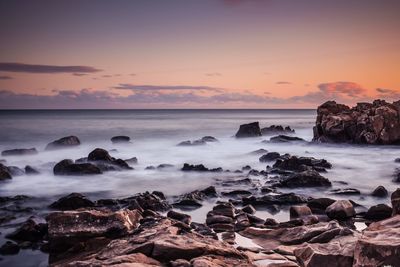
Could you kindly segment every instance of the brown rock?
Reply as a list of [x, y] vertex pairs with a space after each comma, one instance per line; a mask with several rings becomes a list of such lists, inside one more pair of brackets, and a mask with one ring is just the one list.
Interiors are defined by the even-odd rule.
[[311, 209], [307, 206], [291, 206], [289, 211], [290, 213], [290, 217], [291, 219], [303, 217], [307, 216], [312, 215]]
[[391, 198], [391, 202], [393, 210], [393, 211], [392, 215], [394, 216], [400, 214], [400, 188], [397, 189], [397, 190], [392, 193]]
[[349, 218], [355, 216], [355, 210], [352, 203], [350, 201], [346, 200], [338, 200], [326, 208], [326, 214], [327, 214], [329, 218], [333, 219], [344, 220]]

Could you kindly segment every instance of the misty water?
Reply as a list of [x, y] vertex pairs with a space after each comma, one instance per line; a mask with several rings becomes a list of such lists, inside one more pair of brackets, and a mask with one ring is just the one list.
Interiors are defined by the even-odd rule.
[[[332, 180], [333, 188], [355, 188], [361, 190], [362, 195], [340, 196], [330, 194], [328, 189], [295, 189], [294, 192], [315, 197], [319, 196], [351, 199], [367, 207], [379, 203], [388, 203], [389, 199], [378, 199], [368, 195], [379, 185], [384, 185], [390, 193], [399, 186], [392, 181], [394, 172], [397, 166], [393, 159], [400, 157], [399, 148], [392, 146], [372, 146], [332, 145], [301, 143], [261, 143], [271, 137], [267, 136], [256, 138], [237, 139], [233, 137], [240, 124], [256, 121], [263, 127], [274, 124], [289, 125], [297, 131], [294, 135], [312, 141], [312, 130], [316, 114], [316, 110], [120, 110], [102, 110], [80, 111], [0, 111], [0, 150], [35, 147], [39, 151], [38, 155], [4, 157], [7, 166], [17, 166], [21, 168], [30, 165], [38, 169], [41, 174], [16, 176], [9, 180], [0, 182], [0, 196], [28, 195], [34, 197], [35, 201], [33, 205], [38, 214], [46, 214], [46, 208], [52, 201], [72, 192], [80, 192], [92, 199], [128, 197], [141, 192], [157, 190], [163, 192], [170, 200], [181, 194], [212, 185], [216, 186], [218, 192], [241, 188], [237, 186], [231, 188], [222, 186], [223, 181], [244, 178], [247, 173], [201, 173], [180, 171], [183, 163], [202, 164], [210, 168], [221, 167], [225, 170], [239, 170], [246, 165], [258, 170], [264, 170], [268, 164], [259, 162], [260, 155], [253, 155], [248, 153], [260, 149], [301, 156], [308, 156], [327, 159], [334, 166], [324, 176]], [[54, 176], [52, 171], [54, 164], [63, 159], [76, 159], [87, 156], [94, 148], [105, 148], [113, 157], [125, 159], [137, 157], [138, 163], [133, 170], [106, 172], [100, 175], [88, 176]], [[67, 135], [77, 135], [83, 144], [78, 148], [51, 151], [44, 151], [45, 144]], [[182, 147], [176, 145], [181, 141], [198, 139], [207, 135], [215, 136], [219, 141], [202, 146]], [[212, 207], [216, 200], [205, 201], [202, 208], [192, 211], [184, 211], [192, 215], [193, 221], [204, 222], [207, 213]], [[271, 214], [267, 211], [258, 210], [257, 215], [263, 218], [272, 217], [282, 222], [289, 219], [288, 211], [284, 209], [277, 213]], [[126, 135], [131, 137], [131, 144], [112, 144], [110, 138], [116, 135]], [[145, 170], [148, 165], [156, 166], [160, 164], [173, 164], [172, 168]], [[265, 183], [265, 177], [251, 177], [261, 185]], [[7, 227], [1, 231], [8, 232]]]

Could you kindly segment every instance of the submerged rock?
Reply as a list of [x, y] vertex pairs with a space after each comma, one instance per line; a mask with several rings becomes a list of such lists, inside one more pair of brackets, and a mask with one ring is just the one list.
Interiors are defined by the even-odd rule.
[[400, 104], [399, 100], [391, 104], [381, 100], [376, 100], [371, 103], [359, 103], [354, 107], [351, 108], [345, 105], [338, 104], [334, 101], [328, 101], [318, 107], [316, 123], [314, 127], [314, 136], [313, 140], [319, 142], [343, 142], [369, 144], [396, 144], [400, 142], [400, 114], [399, 116]]
[[4, 165], [0, 163], [0, 180], [3, 180], [12, 179], [12, 176], [8, 168]]
[[128, 136], [115, 136], [111, 138], [111, 142], [114, 143], [129, 143], [130, 141], [130, 137]]
[[40, 172], [36, 169], [30, 166], [30, 165], [26, 165], [28, 166], [25, 166], [25, 173], [28, 175], [33, 175], [40, 174]]
[[23, 148], [21, 149], [17, 149], [5, 150], [1, 152], [1, 155], [4, 156], [16, 156], [29, 155], [33, 155], [38, 154], [38, 150], [37, 152], [36, 148]]
[[387, 197], [389, 193], [388, 192], [386, 188], [382, 186], [378, 186], [378, 187], [374, 189], [374, 190], [371, 194], [372, 196], [377, 197]]
[[97, 166], [91, 163], [80, 163], [78, 164], [69, 159], [66, 159], [61, 161], [54, 166], [53, 171], [55, 175], [87, 175], [100, 174], [103, 172]]
[[105, 150], [100, 148], [97, 148], [90, 152], [87, 158], [88, 161], [93, 163], [97, 165], [102, 171], [115, 170], [123, 169], [128, 170], [133, 169], [123, 160], [114, 158], [109, 155], [108, 151]]
[[269, 152], [269, 153], [262, 155], [259, 159], [260, 162], [268, 162], [273, 161], [277, 159], [281, 156], [278, 152]]
[[282, 125], [270, 125], [272, 126], [262, 128], [261, 131], [262, 135], [266, 135], [283, 134], [287, 134], [294, 133], [295, 131], [293, 128], [292, 130], [290, 126], [283, 127]]
[[292, 136], [283, 135], [279, 135], [270, 138], [269, 142], [275, 143], [279, 143], [296, 142], [305, 142], [305, 140], [301, 138]]
[[49, 206], [51, 208], [65, 211], [66, 210], [75, 210], [81, 208], [93, 207], [96, 204], [90, 200], [83, 195], [78, 193], [72, 193], [68, 195], [61, 198]]
[[282, 156], [284, 157], [279, 158], [273, 166], [275, 168], [284, 169], [282, 170], [303, 171], [311, 168], [317, 171], [323, 171], [326, 169], [330, 169], [333, 165], [324, 159], [318, 159], [311, 157], [301, 157], [286, 155]]
[[53, 150], [57, 149], [70, 148], [75, 147], [80, 145], [81, 143], [78, 137], [74, 136], [67, 136], [54, 141], [50, 143], [46, 146], [45, 150]]
[[223, 171], [221, 167], [217, 168], [210, 169], [204, 166], [203, 164], [193, 165], [186, 163], [184, 163], [183, 167], [180, 169], [183, 171], [189, 171], [206, 172], [221, 172]]
[[202, 206], [201, 202], [207, 198], [217, 197], [217, 193], [216, 190], [214, 186], [210, 186], [202, 190], [196, 190], [181, 196], [179, 198], [174, 204], [173, 202], [173, 206], [176, 207], [183, 209], [194, 209], [198, 208]]
[[240, 125], [239, 129], [235, 136], [237, 138], [256, 137], [261, 136], [261, 130], [259, 126], [259, 122], [252, 122], [252, 123]]

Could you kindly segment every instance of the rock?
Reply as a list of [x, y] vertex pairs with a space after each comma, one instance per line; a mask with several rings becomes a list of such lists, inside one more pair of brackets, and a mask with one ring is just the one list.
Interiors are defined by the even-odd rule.
[[259, 158], [259, 161], [262, 162], [268, 162], [273, 161], [277, 159], [281, 156], [278, 152], [270, 152], [266, 154], [265, 154]]
[[216, 188], [213, 185], [202, 190], [196, 190], [189, 193], [183, 194], [185, 195], [180, 196], [179, 200], [174, 203], [173, 206], [176, 207], [183, 209], [193, 209], [198, 208], [202, 206], [201, 201], [205, 200], [204, 199], [217, 196]]
[[206, 172], [221, 172], [223, 171], [221, 167], [217, 168], [210, 169], [204, 166], [203, 164], [193, 165], [186, 163], [184, 163], [183, 167], [180, 169], [183, 171], [189, 171]]
[[54, 141], [50, 143], [46, 146], [45, 150], [53, 150], [57, 149], [70, 148], [78, 146], [81, 144], [80, 140], [75, 136], [67, 136]]
[[0, 163], [0, 180], [12, 179], [11, 173], [10, 172], [8, 168], [4, 165]]
[[318, 198], [316, 199], [308, 200], [307, 205], [311, 210], [314, 213], [321, 214], [325, 214], [325, 209], [336, 201], [334, 199], [326, 198]]
[[125, 169], [127, 170], [132, 169], [124, 160], [120, 159], [116, 159], [110, 156], [108, 152], [108, 151], [105, 150], [100, 148], [96, 148], [96, 149], [89, 153], [88, 158], [87, 160], [96, 164], [101, 170], [105, 171], [110, 170]]
[[24, 148], [20, 149], [16, 149], [6, 150], [2, 151], [1, 155], [4, 156], [16, 156], [29, 155], [33, 155], [38, 154], [38, 150], [37, 152], [36, 148], [31, 148], [25, 149], [27, 148]]
[[346, 200], [338, 200], [326, 208], [326, 213], [328, 217], [332, 219], [343, 220], [347, 219], [351, 217], [355, 216], [355, 210], [352, 203], [350, 201]]
[[322, 266], [337, 267], [351, 267], [353, 263], [353, 254], [355, 246], [356, 237], [349, 235], [351, 236], [341, 236], [337, 238], [332, 239], [329, 243], [321, 243], [305, 244], [294, 250], [294, 253], [298, 262], [299, 262], [301, 266], [308, 267], [318, 267]]
[[269, 142], [275, 143], [279, 143], [296, 142], [305, 142], [305, 140], [301, 138], [297, 137], [283, 135], [279, 135], [270, 138]]
[[7, 167], [10, 173], [13, 177], [16, 176], [21, 176], [25, 174], [24, 170], [21, 169], [21, 168], [14, 166], [9, 166]]
[[167, 217], [177, 220], [189, 225], [191, 222], [191, 216], [186, 214], [177, 212], [172, 210], [171, 210], [167, 213]]
[[213, 207], [212, 213], [215, 215], [221, 215], [226, 216], [232, 218], [234, 218], [235, 214], [234, 207], [231, 203], [224, 202], [224, 203], [217, 204], [217, 205]]
[[115, 136], [111, 138], [111, 142], [114, 143], [129, 143], [130, 141], [130, 137], [128, 136]]
[[358, 189], [352, 188], [341, 188], [339, 189], [334, 189], [330, 191], [330, 193], [338, 195], [360, 195], [361, 193]]
[[123, 199], [120, 201], [128, 204], [128, 208], [132, 207], [137, 208], [137, 204], [141, 209], [146, 210], [158, 211], [163, 212], [168, 210], [171, 209], [171, 205], [165, 200], [165, 197], [160, 197], [160, 195], [156, 192], [152, 193], [146, 192], [145, 193], [141, 193], [131, 197]]
[[31, 218], [26, 221], [26, 222], [22, 224], [22, 226], [18, 228], [13, 232], [10, 233], [6, 235], [7, 238], [18, 241], [24, 241], [37, 242], [41, 240], [43, 240], [44, 237], [47, 233], [47, 225], [42, 223], [38, 224]]
[[400, 129], [399, 102], [388, 103], [383, 100], [376, 100], [371, 103], [358, 103], [355, 107], [351, 108], [345, 105], [338, 104], [334, 101], [328, 101], [318, 107], [316, 123], [314, 127], [314, 136], [313, 140], [317, 142], [334, 142], [339, 143], [341, 142], [367, 144], [397, 144], [400, 140]]
[[40, 174], [40, 172], [34, 168], [29, 165], [28, 165], [26, 166], [25, 167], [25, 173], [28, 175], [35, 175]]
[[377, 221], [389, 218], [390, 217], [391, 217], [393, 211], [391, 207], [385, 204], [379, 204], [369, 208], [365, 215], [365, 218], [369, 220]]
[[214, 138], [216, 137], [210, 136], [205, 136], [203, 137], [199, 140], [206, 142], [218, 142], [218, 139]]
[[273, 167], [285, 170], [299, 171], [303, 171], [309, 169], [308, 167], [315, 169], [313, 170], [322, 171], [326, 168], [329, 169], [333, 166], [332, 165], [324, 159], [316, 159], [312, 157], [302, 157], [292, 156], [288, 155], [287, 157], [283, 157], [277, 160]]
[[267, 151], [269, 150], [263, 149], [259, 149], [254, 151], [253, 151], [248, 154], [253, 155], [261, 155], [269, 152]]
[[171, 267], [191, 267], [191, 265], [189, 261], [182, 259], [176, 259], [178, 260], [171, 261], [170, 264]]
[[288, 126], [284, 127], [280, 125], [270, 125], [272, 126], [262, 128], [261, 131], [262, 135], [266, 135], [283, 134], [288, 134], [296, 132]]
[[400, 214], [400, 188], [398, 188], [392, 193], [391, 198], [391, 202], [393, 210], [393, 216]]
[[224, 196], [229, 197], [235, 197], [248, 196], [253, 194], [249, 191], [247, 190], [243, 190], [239, 189], [237, 190], [235, 190], [227, 192], [224, 192], [220, 193]]
[[137, 157], [131, 157], [133, 158], [125, 159], [124, 161], [129, 164], [134, 165], [138, 163], [138, 161]]
[[388, 219], [377, 222], [371, 224], [362, 232], [362, 236], [357, 241], [354, 252], [354, 258], [353, 267], [371, 266], [400, 266], [400, 215], [397, 215]]
[[377, 197], [386, 197], [388, 196], [388, 192], [385, 187], [381, 186], [378, 186], [378, 187], [374, 189], [374, 190], [371, 194], [372, 196]]
[[83, 210], [79, 211], [71, 211], [55, 212], [48, 215], [46, 219], [48, 223], [49, 246], [51, 251], [62, 251], [74, 245], [79, 240], [85, 240], [97, 237], [119, 237], [127, 234], [133, 231], [138, 225], [142, 215], [136, 210], [121, 210], [116, 212], [95, 210]]
[[206, 224], [210, 226], [210, 225], [217, 224], [233, 224], [234, 222], [233, 218], [226, 216], [222, 215], [218, 215], [212, 214], [214, 215], [209, 215], [206, 220]]
[[282, 187], [294, 188], [301, 187], [329, 187], [331, 186], [331, 182], [326, 178], [319, 174], [317, 171], [313, 170], [308, 170], [301, 172], [292, 174], [285, 178], [277, 184], [277, 186]]
[[304, 217], [312, 215], [311, 209], [307, 206], [291, 206], [289, 211], [290, 215], [291, 220], [292, 219]]
[[283, 193], [281, 194], [276, 194], [266, 195], [258, 197], [252, 196], [248, 197], [244, 197], [243, 196], [242, 201], [244, 205], [250, 204], [254, 206], [270, 206], [276, 204], [280, 205], [299, 204], [306, 203], [308, 199], [306, 197], [292, 193]]
[[161, 169], [172, 168], [175, 166], [171, 164], [167, 164], [163, 163], [165, 164], [159, 164], [157, 167], [157, 169]]
[[61, 198], [49, 206], [51, 208], [65, 211], [68, 210], [75, 210], [81, 208], [93, 207], [96, 205], [91, 200], [87, 199], [84, 195], [77, 193], [72, 193], [68, 195]]
[[86, 175], [101, 174], [102, 172], [97, 166], [91, 163], [81, 163], [79, 164], [73, 163], [73, 161], [69, 159], [66, 159], [61, 161], [54, 166], [53, 171], [55, 175]]
[[239, 129], [235, 136], [238, 138], [255, 137], [262, 136], [261, 131], [259, 126], [259, 122], [252, 122], [252, 123], [240, 125]]
[[255, 208], [251, 205], [250, 204], [245, 206], [242, 208], [243, 213], [244, 212], [250, 214], [254, 214], [256, 212]]
[[265, 221], [264, 225], [268, 227], [275, 228], [279, 224], [275, 219], [271, 218], [267, 218]]
[[109, 155], [108, 151], [105, 150], [100, 148], [96, 148], [91, 152], [89, 154], [87, 158], [88, 158], [88, 161], [102, 161], [111, 163], [113, 160], [113, 158]]
[[0, 248], [0, 254], [5, 255], [7, 255], [18, 254], [20, 250], [20, 247], [16, 244], [10, 241], [6, 241]]

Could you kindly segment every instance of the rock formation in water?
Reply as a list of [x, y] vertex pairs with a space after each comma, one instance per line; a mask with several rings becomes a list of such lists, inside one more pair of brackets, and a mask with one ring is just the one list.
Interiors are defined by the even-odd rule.
[[316, 124], [314, 128], [314, 136], [313, 140], [317, 142], [353, 143], [366, 144], [380, 144], [384, 145], [400, 143], [400, 100], [389, 104], [383, 100], [376, 100], [371, 103], [359, 103], [354, 107], [351, 108], [345, 105], [336, 103], [335, 101], [328, 101], [318, 107]]

